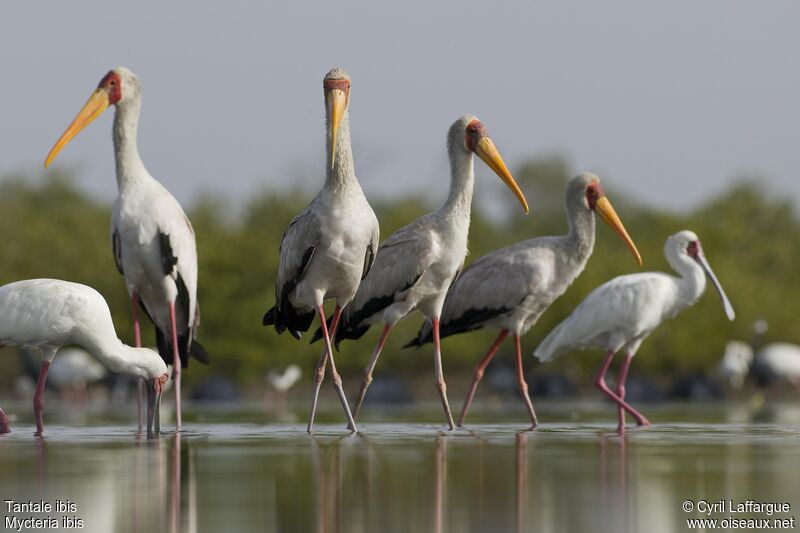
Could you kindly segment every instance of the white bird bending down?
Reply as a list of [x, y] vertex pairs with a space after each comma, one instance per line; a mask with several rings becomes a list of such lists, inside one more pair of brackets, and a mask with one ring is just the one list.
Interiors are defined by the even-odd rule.
[[[448, 291], [441, 317], [440, 334], [442, 338], [452, 335], [484, 328], [501, 330], [486, 355], [475, 367], [473, 381], [457, 424], [462, 426], [478, 385], [488, 364], [509, 332], [514, 336], [516, 351], [516, 365], [517, 383], [533, 426], [537, 427], [537, 420], [524, 377], [520, 344], [520, 337], [530, 329], [554, 300], [562, 295], [583, 270], [593, 250], [595, 239], [595, 211], [625, 242], [641, 266], [641, 256], [605, 194], [597, 176], [585, 173], [572, 179], [566, 187], [565, 202], [569, 231], [565, 236], [539, 237], [496, 250], [478, 259], [465, 269]], [[405, 346], [419, 346], [432, 340], [432, 327], [427, 321], [421, 328], [417, 337]]]
[[490, 138], [484, 125], [475, 116], [465, 115], [454, 122], [448, 131], [447, 143], [451, 172], [451, 182], [448, 198], [439, 209], [410, 223], [393, 234], [381, 244], [373, 268], [362, 282], [353, 301], [344, 311], [343, 325], [337, 330], [335, 337], [337, 345], [342, 339], [359, 339], [373, 323], [382, 322], [385, 326], [366, 369], [355, 409], [356, 417], [372, 379], [372, 374], [382, 348], [391, 329], [401, 318], [418, 308], [432, 323], [434, 347], [436, 384], [450, 429], [454, 428], [446, 393], [446, 387], [443, 375], [439, 339], [439, 320], [447, 289], [454, 281], [462, 267], [467, 253], [467, 244], [474, 179], [473, 153], [477, 154], [511, 189], [527, 212], [527, 202]]
[[747, 343], [740, 341], [729, 341], [726, 345], [725, 351], [722, 359], [717, 367], [716, 374], [726, 382], [728, 386], [736, 390], [741, 389], [748, 374], [753, 360], [753, 349]]
[[[63, 147], [111, 105], [116, 105], [113, 127], [113, 139], [119, 195], [113, 207], [111, 230], [112, 245], [116, 266], [124, 277], [131, 300], [136, 345], [141, 346], [138, 312], [139, 305], [155, 325], [157, 347], [165, 363], [174, 365], [177, 429], [181, 430], [181, 368], [188, 365], [189, 354], [207, 365], [208, 357], [204, 349], [195, 339], [200, 317], [197, 295], [198, 266], [194, 231], [181, 206], [165, 187], [150, 175], [140, 158], [137, 146], [137, 132], [141, 103], [141, 88], [137, 77], [128, 69], [119, 67], [107, 73], [85, 105], [49, 153], [44, 166], [49, 166]], [[140, 430], [142, 422], [142, 391], [140, 383]]]
[[[325, 185], [308, 206], [290, 223], [281, 241], [279, 270], [275, 289], [276, 303], [264, 316], [263, 325], [273, 325], [278, 333], [288, 330], [297, 340], [310, 326], [315, 313], [319, 315], [325, 340], [325, 349], [316, 367], [308, 431], [312, 432], [320, 386], [324, 377], [326, 362], [330, 361], [333, 381], [351, 429], [357, 430], [334, 362], [330, 339], [337, 328], [342, 309], [350, 303], [361, 281], [372, 266], [379, 241], [379, 227], [377, 219], [363, 193], [355, 174], [349, 127], [350, 78], [344, 70], [336, 68], [324, 75], [323, 86], [326, 105], [327, 157]], [[325, 321], [323, 301], [334, 298], [336, 305], [330, 330]]]
[[788, 382], [800, 393], [800, 345], [782, 342], [769, 343], [760, 348], [754, 356], [752, 347], [746, 343], [739, 341], [728, 341], [724, 355], [717, 372], [728, 381], [729, 385], [735, 389], [740, 389], [747, 375], [752, 371], [759, 385], [768, 386], [777, 380], [783, 380]]
[[[617, 277], [595, 289], [577, 306], [575, 310], [544, 339], [534, 353], [539, 360], [547, 362], [573, 349], [603, 348], [606, 354], [594, 384], [618, 405], [619, 430], [624, 430], [625, 410], [634, 417], [638, 425], [650, 425], [649, 421], [625, 401], [625, 383], [630, 363], [644, 339], [659, 325], [695, 303], [705, 291], [707, 276], [713, 283], [721, 299], [728, 319], [732, 321], [736, 317], [732, 306], [704, 255], [700, 240], [694, 232], [686, 230], [670, 236], [665, 242], [664, 253], [670, 265], [681, 277], [658, 272], [639, 273]], [[606, 385], [605, 376], [615, 353], [624, 349], [625, 355], [617, 380], [615, 393]]]
[[[75, 344], [88, 350], [111, 371], [130, 374], [145, 380], [148, 389], [147, 402], [147, 433], [160, 432], [159, 411], [161, 390], [168, 378], [167, 366], [156, 353], [150, 349], [129, 347], [117, 338], [109, 308], [104, 298], [95, 290], [85, 285], [52, 279], [35, 279], [15, 282], [0, 287], [0, 347], [9, 345], [36, 348], [41, 351], [42, 363], [33, 402], [38, 436], [43, 433], [43, 394], [49, 366], [61, 346]], [[7, 415], [0, 408], [0, 433], [10, 432]]]

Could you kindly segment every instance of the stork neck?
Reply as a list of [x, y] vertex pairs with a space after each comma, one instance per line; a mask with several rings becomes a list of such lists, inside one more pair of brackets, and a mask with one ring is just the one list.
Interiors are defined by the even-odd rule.
[[118, 186], [120, 190], [130, 183], [148, 175], [138, 152], [137, 139], [137, 134], [141, 102], [140, 98], [136, 98], [117, 105], [114, 117], [113, 130], [113, 138]]
[[334, 163], [332, 167], [331, 162], [331, 147], [330, 124], [327, 124], [326, 131], [328, 131], [326, 146], [326, 187], [337, 189], [347, 189], [358, 184], [355, 174], [350, 132], [349, 123], [349, 110], [345, 110], [340, 122], [337, 134], [336, 151], [334, 155]]
[[474, 185], [474, 164], [472, 154], [463, 150], [452, 150], [450, 153], [450, 163], [451, 179], [448, 197], [440, 209], [441, 212], [452, 213], [457, 213], [461, 215], [469, 222]]
[[583, 206], [571, 203], [567, 203], [566, 208], [569, 230], [566, 238], [569, 246], [574, 250], [574, 254], [570, 254], [572, 258], [585, 263], [591, 255], [595, 243], [596, 229], [596, 222], [594, 213]]

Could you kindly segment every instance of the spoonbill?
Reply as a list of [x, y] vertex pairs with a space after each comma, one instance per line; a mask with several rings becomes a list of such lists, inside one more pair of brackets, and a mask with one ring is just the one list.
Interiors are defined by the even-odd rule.
[[391, 329], [399, 320], [414, 310], [418, 310], [432, 322], [436, 384], [449, 427], [455, 429], [447, 397], [442, 367], [439, 337], [439, 321], [447, 289], [457, 277], [466, 257], [474, 179], [473, 153], [477, 154], [511, 189], [527, 213], [529, 205], [491, 139], [484, 124], [472, 115], [463, 115], [450, 126], [447, 136], [447, 149], [450, 161], [451, 177], [450, 189], [447, 199], [437, 210], [414, 221], [397, 231], [381, 244], [372, 269], [362, 282], [352, 302], [344, 311], [343, 323], [334, 336], [338, 345], [344, 339], [359, 339], [375, 322], [383, 322], [384, 328], [365, 371], [355, 410], [357, 416], [372, 378], [373, 370]]
[[[136, 75], [123, 66], [107, 72], [80, 112], [52, 148], [45, 161], [48, 167], [67, 143], [112, 105], [116, 107], [112, 131], [119, 195], [113, 207], [111, 227], [112, 248], [117, 269], [123, 276], [130, 296], [136, 347], [141, 346], [138, 310], [140, 306], [155, 325], [157, 349], [167, 364], [174, 365], [177, 431], [182, 427], [181, 402], [181, 372], [190, 355], [208, 365], [208, 356], [205, 350], [195, 339], [200, 317], [197, 295], [198, 265], [194, 230], [179, 203], [164, 186], [150, 175], [140, 157], [137, 145], [137, 132], [141, 103], [141, 85]], [[142, 422], [142, 385], [139, 389], [140, 429]]]
[[[145, 380], [147, 387], [147, 434], [160, 432], [159, 408], [162, 387], [168, 379], [167, 365], [155, 352], [149, 349], [129, 347], [117, 338], [109, 308], [104, 298], [95, 290], [85, 285], [53, 279], [35, 279], [15, 282], [0, 287], [0, 346], [19, 346], [38, 349], [41, 353], [42, 362], [33, 402], [38, 436], [43, 433], [44, 388], [49, 367], [60, 347], [71, 343], [86, 349], [112, 371], [129, 374]], [[10, 432], [8, 417], [0, 408], [0, 433]]]
[[[727, 317], [731, 322], [735, 317], [733, 307], [707, 260], [698, 236], [693, 231], [685, 230], [668, 237], [664, 247], [664, 253], [671, 267], [681, 275], [678, 277], [658, 272], [637, 273], [614, 278], [594, 290], [577, 306], [575, 310], [548, 335], [535, 350], [534, 354], [540, 361], [547, 362], [573, 349], [603, 348], [606, 354], [594, 384], [618, 405], [619, 430], [624, 430], [626, 410], [636, 420], [637, 426], [650, 425], [649, 421], [625, 401], [625, 383], [631, 361], [645, 338], [660, 324], [695, 303], [705, 291], [707, 275], [717, 290]], [[616, 393], [607, 386], [605, 377], [614, 355], [624, 349], [625, 356], [616, 381]]]
[[[553, 301], [561, 296], [583, 270], [593, 250], [595, 239], [595, 212], [621, 237], [631, 250], [637, 263], [641, 265], [641, 256], [605, 193], [597, 176], [584, 172], [570, 181], [566, 187], [565, 202], [569, 232], [566, 236], [539, 237], [496, 250], [478, 259], [465, 269], [449, 290], [441, 315], [440, 336], [443, 337], [484, 328], [500, 330], [498, 336], [483, 359], [475, 367], [473, 380], [457, 425], [462, 426], [479, 383], [487, 366], [508, 334], [513, 334], [516, 350], [516, 370], [517, 384], [533, 426], [537, 426], [537, 420], [524, 377], [520, 339], [536, 322]], [[419, 346], [432, 340], [432, 325], [427, 321], [420, 330], [417, 337], [405, 346]]]
[[[297, 340], [310, 326], [316, 312], [319, 316], [326, 347], [316, 366], [310, 416], [307, 431], [312, 432], [320, 387], [324, 377], [326, 361], [330, 361], [332, 377], [350, 428], [357, 431], [334, 361], [330, 340], [337, 328], [342, 309], [352, 300], [360, 283], [372, 267], [379, 240], [379, 227], [377, 219], [364, 194], [356, 177], [350, 138], [349, 111], [351, 81], [349, 75], [341, 68], [334, 68], [324, 76], [323, 85], [326, 105], [327, 147], [326, 179], [323, 187], [313, 200], [290, 224], [283, 236], [280, 248], [280, 261], [275, 293], [277, 303], [263, 316], [263, 325], [273, 325], [279, 334], [287, 329]], [[326, 325], [323, 302], [333, 298], [336, 304], [330, 328]]]

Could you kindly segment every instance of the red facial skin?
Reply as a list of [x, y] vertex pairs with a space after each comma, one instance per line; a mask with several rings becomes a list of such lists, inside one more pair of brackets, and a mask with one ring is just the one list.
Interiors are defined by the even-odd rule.
[[600, 184], [595, 182], [589, 184], [586, 188], [586, 197], [587, 203], [590, 209], [594, 210], [596, 206], [597, 200], [605, 195], [604, 190]]
[[98, 88], [104, 89], [108, 95], [110, 105], [114, 105], [118, 103], [122, 96], [121, 80], [118, 74], [113, 71], [109, 71], [99, 83]]
[[687, 254], [694, 259], [697, 260], [699, 255], [703, 252], [699, 241], [693, 241], [688, 244], [686, 250]]
[[465, 143], [469, 150], [473, 152], [476, 151], [478, 142], [484, 137], [488, 136], [488, 132], [485, 126], [477, 119], [473, 119], [467, 126], [465, 130]]
[[346, 98], [346, 105], [349, 104], [350, 86], [351, 84], [349, 80], [343, 79], [326, 79], [323, 81], [323, 85], [326, 96], [329, 91], [336, 89], [342, 90], [345, 94]]

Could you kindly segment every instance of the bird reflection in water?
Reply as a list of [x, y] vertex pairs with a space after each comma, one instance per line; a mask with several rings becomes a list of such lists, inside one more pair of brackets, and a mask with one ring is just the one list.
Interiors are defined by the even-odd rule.
[[603, 530], [626, 531], [631, 531], [636, 520], [631, 520], [627, 479], [628, 461], [626, 446], [627, 437], [623, 430], [613, 433], [599, 433], [598, 438], [598, 444], [600, 464], [600, 506], [602, 510]]

